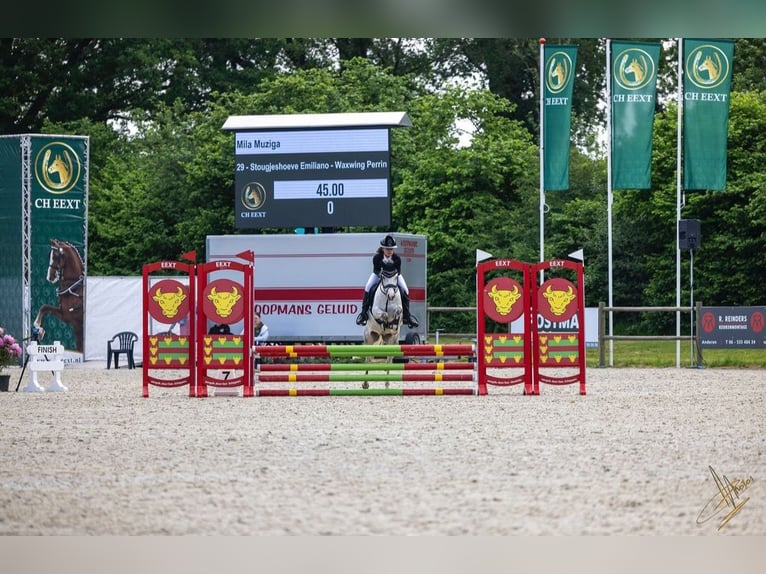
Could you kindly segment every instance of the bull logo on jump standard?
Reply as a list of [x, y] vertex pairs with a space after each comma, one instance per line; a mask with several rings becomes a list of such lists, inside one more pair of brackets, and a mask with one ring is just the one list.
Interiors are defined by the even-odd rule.
[[47, 191], [54, 194], [63, 194], [73, 189], [80, 179], [82, 168], [80, 157], [71, 146], [62, 142], [51, 142], [42, 147], [35, 158], [34, 163], [35, 178], [40, 186]]
[[521, 316], [523, 312], [523, 304], [515, 305], [522, 297], [523, 289], [517, 281], [508, 277], [499, 277], [491, 280], [485, 287], [483, 295], [485, 304], [485, 309], [488, 316], [499, 323], [509, 323], [515, 320]]
[[205, 315], [216, 323], [232, 324], [242, 319], [244, 312], [244, 303], [242, 286], [231, 280], [222, 278], [214, 280], [204, 289], [202, 306]]
[[160, 281], [152, 288], [152, 292], [149, 301], [149, 312], [156, 319], [163, 322], [171, 322], [176, 321], [187, 314], [189, 309], [188, 290], [186, 286], [175, 280], [165, 279]]
[[729, 75], [730, 62], [728, 57], [721, 49], [714, 45], [706, 44], [697, 47], [690, 51], [686, 59], [684, 69], [685, 73], [692, 83], [698, 87], [704, 89], [710, 89], [715, 88], [725, 82]]
[[642, 89], [654, 79], [656, 73], [654, 61], [646, 51], [636, 48], [628, 48], [622, 52], [616, 59], [614, 66], [614, 77], [616, 82], [623, 88], [627, 90], [635, 90]]
[[264, 206], [266, 199], [266, 191], [263, 185], [257, 182], [251, 182], [246, 185], [242, 191], [241, 200], [243, 205], [246, 209], [254, 211], [260, 209]]
[[554, 278], [546, 281], [540, 286], [538, 294], [538, 306], [540, 314], [545, 318], [553, 322], [564, 322], [571, 318], [578, 310], [577, 295], [577, 288], [569, 281], [562, 278]]
[[183, 291], [182, 287], [179, 286], [176, 292], [162, 292], [161, 288], [157, 288], [155, 293], [152, 298], [160, 307], [164, 316], [168, 318], [174, 318], [177, 314], [180, 306], [186, 298], [186, 295]]
[[549, 58], [545, 73], [546, 79], [546, 84], [547, 88], [550, 92], [555, 94], [563, 91], [569, 83], [573, 72], [573, 66], [571, 58], [566, 52], [560, 51], [552, 54]]
[[231, 316], [235, 304], [242, 298], [236, 286], [233, 286], [231, 291], [217, 291], [217, 287], [213, 285], [207, 297], [213, 304], [219, 317], [225, 318]]

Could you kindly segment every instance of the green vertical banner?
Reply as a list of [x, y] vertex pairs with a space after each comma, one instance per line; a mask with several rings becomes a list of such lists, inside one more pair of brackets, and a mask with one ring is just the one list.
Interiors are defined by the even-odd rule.
[[546, 191], [569, 189], [569, 166], [572, 95], [576, 65], [577, 45], [545, 45], [543, 52], [544, 63], [543, 70], [543, 103], [544, 125], [543, 152], [543, 188]]
[[42, 328], [44, 342], [60, 341], [69, 352], [84, 353], [87, 209], [88, 138], [61, 136], [32, 136], [30, 154], [31, 186], [30, 212], [31, 232], [31, 267], [30, 280], [32, 325]]
[[22, 161], [19, 137], [0, 136], [0, 246], [0, 320], [0, 327], [20, 341], [26, 335], [23, 331], [23, 278], [22, 197]]
[[651, 165], [654, 113], [656, 101], [656, 82], [660, 48], [659, 44], [613, 41], [611, 45], [611, 133], [612, 189], [651, 189]]
[[728, 123], [734, 41], [716, 40], [684, 39], [682, 52], [683, 88], [684, 189], [725, 190], [726, 184]]

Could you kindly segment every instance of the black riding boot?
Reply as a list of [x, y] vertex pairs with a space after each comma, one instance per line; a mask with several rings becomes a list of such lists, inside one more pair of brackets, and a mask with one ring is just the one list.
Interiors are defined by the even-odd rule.
[[366, 324], [368, 318], [368, 314], [372, 305], [372, 290], [368, 291], [365, 291], [362, 303], [362, 309], [360, 313], [356, 319], [356, 324], [361, 326]]
[[408, 294], [401, 290], [403, 313], [403, 322], [410, 328], [415, 328], [419, 326], [419, 322], [417, 320], [410, 312], [410, 299]]

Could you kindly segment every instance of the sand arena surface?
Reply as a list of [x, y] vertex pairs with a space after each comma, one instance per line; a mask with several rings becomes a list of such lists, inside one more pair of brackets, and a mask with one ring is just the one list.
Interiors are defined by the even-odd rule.
[[[0, 394], [0, 535], [536, 535], [540, 534], [707, 535], [766, 535], [766, 374], [760, 370], [696, 369], [588, 369], [588, 395], [580, 397], [576, 386], [542, 387], [540, 396], [523, 396], [520, 387], [490, 388], [490, 396], [230, 398], [189, 399], [187, 389], [151, 389], [148, 400], [141, 397], [141, 370], [106, 370], [101, 362], [64, 370], [65, 393], [13, 393], [20, 371], [11, 369], [11, 392]], [[709, 467], [731, 479], [742, 479], [738, 502], [749, 499], [722, 530], [716, 530], [728, 508], [698, 525], [700, 511], [706, 519], [721, 498]]]

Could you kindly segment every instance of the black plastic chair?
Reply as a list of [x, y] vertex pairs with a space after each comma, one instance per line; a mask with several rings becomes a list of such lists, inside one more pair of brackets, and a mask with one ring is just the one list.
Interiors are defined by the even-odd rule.
[[125, 331], [116, 334], [107, 344], [107, 369], [110, 369], [112, 358], [114, 358], [114, 363], [115, 369], [119, 369], [118, 362], [120, 353], [127, 355], [128, 369], [134, 369], [135, 365], [133, 351], [134, 353], [134, 345], [138, 340], [138, 335], [133, 332]]

